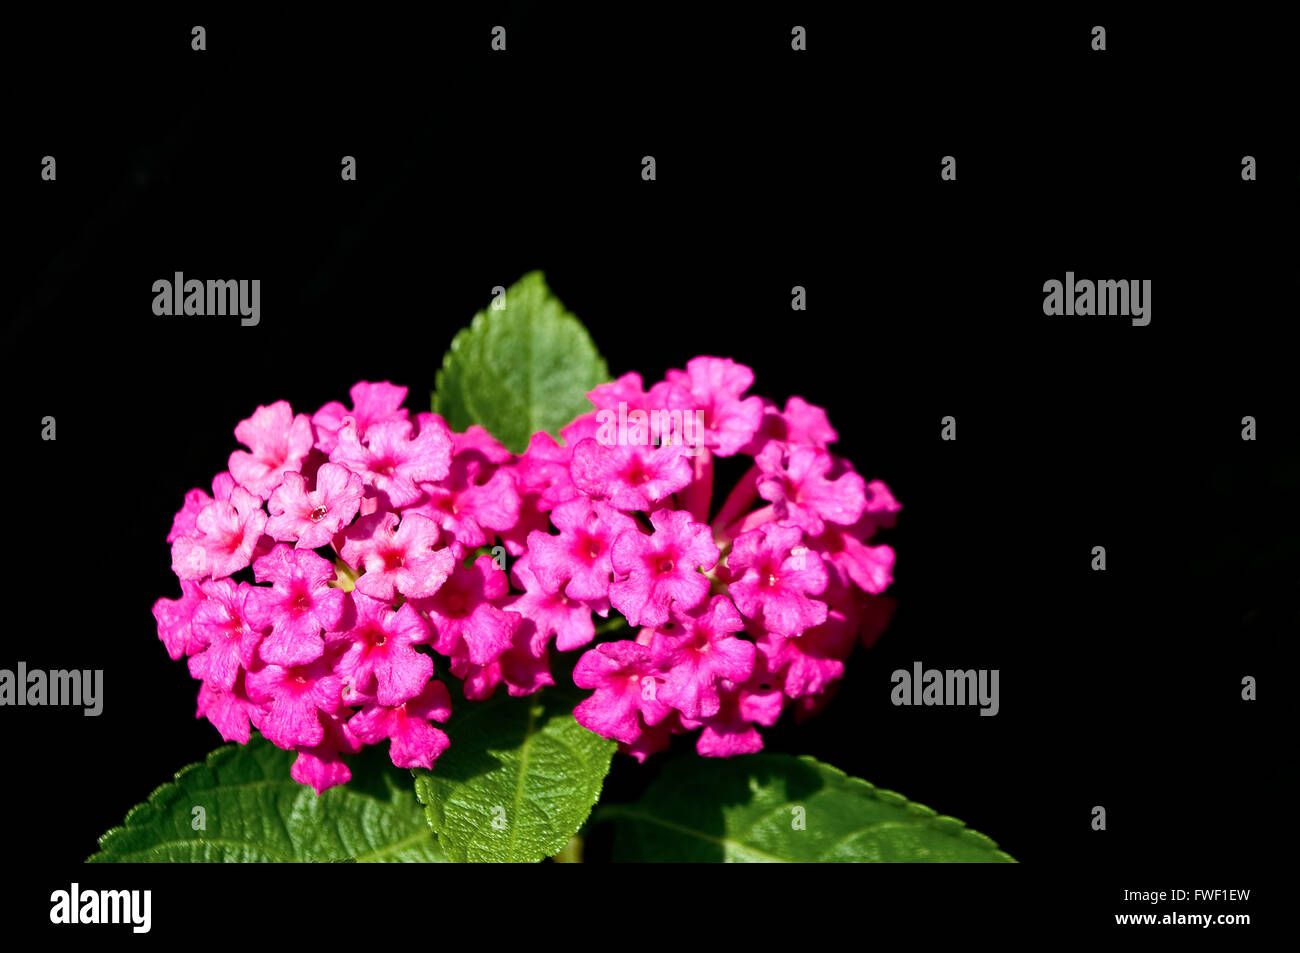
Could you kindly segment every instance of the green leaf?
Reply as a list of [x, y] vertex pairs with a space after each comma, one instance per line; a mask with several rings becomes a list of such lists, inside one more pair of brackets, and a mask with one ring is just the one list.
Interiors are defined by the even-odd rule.
[[670, 761], [637, 803], [602, 807], [592, 821], [615, 821], [614, 860], [627, 862], [796, 862], [819, 861], [971, 862], [1015, 862], [989, 838], [965, 827], [963, 823], [810, 758], [776, 754], [758, 754], [723, 760], [691, 756]]
[[[278, 749], [257, 735], [246, 746], [232, 745], [214, 750], [203, 763], [189, 765], [128, 813], [122, 826], [113, 828], [99, 839], [100, 851], [87, 860], [103, 862], [445, 861], [410, 788], [409, 771], [393, 767], [384, 748], [372, 748], [349, 760], [354, 779], [318, 795], [310, 788], [293, 781], [289, 772], [297, 753]], [[200, 819], [206, 830], [193, 829]]]
[[474, 424], [482, 426], [514, 453], [524, 451], [533, 432], [546, 431], [554, 435], [576, 417], [593, 409], [585, 393], [609, 378], [608, 369], [583, 325], [551, 294], [540, 271], [527, 274], [506, 291], [504, 309], [478, 311], [470, 326], [457, 333], [438, 373], [431, 407], [459, 432]]
[[536, 862], [559, 852], [584, 823], [599, 795], [617, 744], [590, 731], [573, 720], [572, 709], [582, 696], [562, 689], [548, 688], [529, 697], [513, 698], [500, 693], [485, 701], [457, 706], [445, 728], [452, 742], [431, 772], [416, 769], [416, 792], [447, 856], [454, 861]]

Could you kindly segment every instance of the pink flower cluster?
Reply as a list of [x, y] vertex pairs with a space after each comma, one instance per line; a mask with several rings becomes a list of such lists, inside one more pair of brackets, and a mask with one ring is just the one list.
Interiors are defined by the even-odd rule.
[[[448, 744], [447, 734], [433, 724], [450, 716], [451, 700], [446, 684], [434, 678], [434, 657], [421, 646], [446, 656], [452, 671], [474, 682], [466, 691], [486, 694], [501, 680], [502, 656], [531, 648], [521, 613], [504, 611], [512, 601], [504, 573], [486, 556], [465, 565], [465, 554], [518, 523], [520, 502], [511, 475], [499, 467], [512, 456], [480, 428], [454, 435], [440, 417], [425, 412], [409, 419], [402, 386], [361, 382], [351, 389], [352, 409], [330, 402], [309, 418], [282, 401], [258, 409], [234, 431], [242, 445], [213, 482], [211, 496], [199, 488], [189, 492], [168, 536], [183, 595], [154, 604], [159, 634], [172, 658], [187, 656], [191, 674], [201, 681], [197, 715], [208, 718], [227, 740], [247, 741], [254, 726], [273, 744], [299, 752], [292, 777], [321, 791], [351, 777], [342, 756], [387, 738], [395, 765], [431, 767]], [[250, 566], [253, 582], [231, 578]]]
[[[321, 791], [351, 777], [343, 756], [387, 739], [395, 766], [431, 768], [449, 740], [436, 723], [450, 717], [451, 695], [434, 673], [440, 659], [470, 700], [486, 699], [503, 683], [510, 695], [527, 695], [553, 683], [548, 652], [576, 650], [596, 641], [594, 617], [619, 612], [637, 632], [634, 639], [600, 642], [581, 655], [572, 678], [592, 695], [575, 708], [577, 720], [640, 759], [665, 747], [671, 734], [698, 729], [701, 754], [727, 756], [761, 749], [757, 725], [772, 725], [787, 704], [806, 715], [824, 704], [858, 638], [870, 645], [888, 620], [893, 550], [864, 542], [900, 508], [882, 482], [867, 482], [826, 447], [837, 438], [823, 410], [792, 397], [783, 410], [747, 393], [753, 373], [729, 359], [699, 357], [647, 390], [633, 373], [591, 392], [594, 410], [564, 428], [561, 443], [539, 432], [522, 455], [513, 455], [479, 426], [456, 434], [434, 413], [407, 414], [404, 387], [363, 381], [351, 389], [352, 408], [331, 402], [309, 417], [282, 401], [259, 408], [234, 431], [241, 444], [207, 491], [190, 490], [168, 536], [182, 597], [154, 604], [159, 635], [173, 660], [184, 656], [200, 686], [197, 710], [228, 740], [247, 741], [254, 726], [272, 743], [298, 752], [292, 777]], [[628, 440], [610, 424], [615, 409], [639, 426], [654, 413], [694, 414], [693, 439]], [[714, 458], [752, 456], [748, 472], [712, 512]]]
[[[594, 692], [574, 710], [578, 721], [641, 760], [667, 746], [671, 735], [701, 728], [696, 745], [699, 754], [724, 757], [761, 750], [759, 727], [773, 725], [787, 705], [803, 716], [821, 709], [859, 638], [869, 646], [887, 624], [893, 601], [879, 595], [892, 582], [893, 548], [865, 542], [880, 528], [892, 527], [900, 506], [882, 481], [866, 481], [826, 447], [838, 438], [824, 411], [794, 396], [781, 408], [748, 392], [754, 379], [751, 369], [728, 359], [699, 356], [648, 389], [633, 372], [587, 395], [596, 409], [564, 428], [565, 449], [536, 434], [520, 466], [536, 478], [520, 487], [559, 533], [531, 530], [526, 545], [543, 590], [583, 604], [601, 615], [616, 609], [637, 632], [635, 638], [601, 643], [584, 653], [573, 672], [576, 685]], [[752, 457], [747, 471], [714, 510], [714, 458]], [[694, 440], [673, 439], [693, 429], [654, 425], [678, 411], [696, 421]], [[643, 439], [647, 430], [662, 435], [657, 445]]]

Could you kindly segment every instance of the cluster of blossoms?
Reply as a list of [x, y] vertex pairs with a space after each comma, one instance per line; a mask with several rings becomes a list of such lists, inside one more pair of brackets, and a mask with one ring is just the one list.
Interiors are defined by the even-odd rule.
[[[666, 746], [671, 735], [701, 728], [696, 747], [704, 755], [729, 756], [762, 748], [756, 725], [772, 725], [788, 704], [805, 716], [824, 704], [858, 638], [870, 645], [888, 620], [893, 550], [864, 543], [879, 527], [891, 527], [899, 506], [882, 482], [867, 482], [826, 447], [837, 438], [822, 410], [792, 397], [783, 410], [747, 393], [751, 370], [728, 359], [700, 357], [647, 390], [633, 373], [589, 393], [594, 409], [561, 431], [562, 443], [538, 432], [523, 455], [513, 455], [479, 426], [457, 434], [435, 413], [407, 414], [404, 387], [363, 381], [351, 389], [352, 409], [332, 401], [308, 418], [283, 401], [258, 409], [234, 431], [242, 445], [207, 491], [190, 490], [168, 536], [182, 597], [154, 604], [159, 636], [173, 659], [184, 657], [200, 686], [197, 710], [228, 740], [247, 741], [254, 726], [272, 743], [298, 752], [292, 777], [321, 791], [351, 777], [343, 756], [387, 739], [394, 765], [430, 768], [445, 748], [452, 698], [433, 670], [441, 658], [469, 701], [487, 698], [503, 684], [510, 695], [527, 695], [554, 683], [549, 656], [596, 643], [595, 616], [623, 615], [636, 638], [598, 642], [579, 658], [572, 679], [593, 693], [574, 710], [578, 721], [640, 759]], [[713, 514], [714, 458], [752, 456], [750, 468]], [[690, 426], [649, 440], [646, 421], [671, 418]]]

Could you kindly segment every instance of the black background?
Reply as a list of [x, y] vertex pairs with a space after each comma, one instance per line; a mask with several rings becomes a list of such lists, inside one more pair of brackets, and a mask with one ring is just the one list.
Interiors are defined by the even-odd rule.
[[[8, 636], [0, 667], [105, 669], [105, 712], [5, 708], [7, 810], [31, 818], [8, 836], [16, 856], [74, 871], [102, 833], [174, 771], [220, 744], [215, 728], [191, 717], [197, 685], [155, 638], [152, 602], [179, 594], [164, 539], [185, 492], [225, 468], [237, 421], [278, 398], [309, 414], [362, 378], [408, 385], [412, 411], [424, 410], [445, 347], [492, 293], [534, 268], [589, 329], [615, 375], [637, 369], [649, 382], [698, 354], [729, 355], [755, 369], [755, 392], [779, 401], [794, 393], [828, 409], [844, 455], [898, 496], [896, 618], [875, 649], [854, 655], [838, 698], [815, 722], [768, 731], [768, 749], [810, 754], [966, 821], [1025, 863], [1120, 874], [1154, 865], [1251, 872], [1270, 849], [1226, 817], [1279, 811], [1281, 644], [1294, 637], [1300, 482], [1293, 337], [1298, 162], [1281, 30], [1262, 18], [1139, 22], [1126, 16], [823, 12], [584, 14], [513, 4], [466, 18], [311, 14], [283, 22], [204, 11], [146, 18], [31, 22], [8, 36], [13, 106], [3, 173], [16, 210], [6, 308]], [[1001, 670], [1001, 712], [890, 705], [890, 671], [924, 665]], [[262, 279], [262, 320], [153, 316], [151, 283], [173, 275]], [[1152, 322], [1042, 315], [1043, 281], [1078, 277], [1152, 279]], [[632, 797], [658, 770], [618, 757], [605, 796]], [[509, 52], [490, 53], [489, 29], [507, 24]], [[808, 27], [809, 51], [790, 51], [791, 24]], [[1089, 50], [1092, 23], [1108, 26], [1108, 51]], [[1260, 700], [1240, 700], [1241, 676], [1260, 678]], [[940, 157], [957, 156], [958, 181], [939, 181]], [[207, 26], [207, 52], [189, 50], [192, 24]], [[1258, 158], [1259, 182], [1240, 180], [1242, 155]], [[340, 181], [341, 156], [357, 157], [358, 181]], [[808, 311], [789, 311], [794, 284], [807, 287]], [[45, 154], [58, 158], [57, 183], [38, 177]], [[940, 419], [956, 416], [958, 441], [940, 441]], [[1092, 546], [1107, 547], [1108, 571], [1090, 570]], [[1092, 806], [1107, 807], [1108, 831], [1090, 830]], [[58, 418], [57, 442], [39, 439], [45, 414]], [[1245, 414], [1258, 419], [1258, 441], [1239, 439]], [[640, 179], [645, 154], [657, 158], [657, 182]]]

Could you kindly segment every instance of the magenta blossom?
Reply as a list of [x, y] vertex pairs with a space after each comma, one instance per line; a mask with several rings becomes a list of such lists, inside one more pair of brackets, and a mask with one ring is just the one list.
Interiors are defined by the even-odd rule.
[[356, 582], [357, 590], [377, 599], [392, 600], [397, 592], [410, 598], [431, 596], [438, 591], [455, 566], [458, 549], [437, 547], [440, 536], [439, 528], [431, 519], [408, 510], [400, 519], [394, 512], [379, 512], [362, 518], [347, 531], [340, 555], [348, 564], [365, 572]]
[[265, 500], [281, 482], [285, 473], [300, 469], [314, 443], [311, 421], [306, 415], [294, 415], [287, 401], [279, 401], [269, 406], [259, 406], [251, 417], [239, 423], [234, 436], [252, 452], [237, 450], [230, 455], [228, 466], [232, 477], [250, 492]]
[[685, 371], [668, 371], [667, 380], [690, 394], [692, 402], [702, 415], [703, 433], [701, 442], [720, 456], [731, 456], [748, 444], [760, 427], [763, 415], [763, 405], [760, 397], [743, 397], [753, 382], [753, 373], [751, 369], [730, 359], [709, 357], [697, 357], [688, 362]]
[[436, 594], [429, 598], [416, 600], [416, 606], [427, 615], [436, 632], [435, 651], [452, 659], [463, 658], [476, 665], [485, 665], [494, 661], [511, 646], [513, 636], [521, 621], [518, 613], [502, 610], [496, 603], [504, 600], [508, 592], [508, 581], [505, 573], [495, 565], [491, 557], [483, 554], [470, 566], [456, 568]]
[[255, 551], [267, 521], [267, 517], [258, 498], [242, 486], [234, 486], [227, 499], [214, 499], [202, 508], [195, 520], [195, 536], [180, 536], [173, 543], [173, 569], [181, 579], [198, 579], [208, 576], [222, 578], [248, 566], [254, 557]]
[[595, 693], [577, 706], [573, 714], [579, 723], [598, 733], [625, 743], [635, 742], [645, 725], [654, 725], [668, 714], [668, 707], [657, 699], [656, 681], [650, 650], [634, 642], [621, 641], [604, 643], [586, 652], [575, 667], [573, 678], [577, 687], [595, 689]]
[[827, 574], [820, 556], [801, 542], [803, 534], [798, 527], [767, 523], [737, 539], [728, 560], [731, 574], [742, 573], [728, 587], [739, 611], [749, 618], [761, 618], [767, 631], [782, 637], [791, 637], [826, 621], [827, 604], [809, 597], [824, 592], [827, 582]]
[[191, 675], [224, 692], [231, 691], [240, 672], [252, 666], [262, 634], [249, 625], [244, 612], [245, 600], [252, 588], [246, 583], [236, 584], [227, 579], [205, 581], [200, 585], [206, 598], [196, 608], [192, 624], [194, 633], [204, 646], [202, 650], [191, 655], [188, 662]]
[[551, 523], [561, 531], [558, 536], [538, 531], [528, 534], [528, 548], [536, 577], [545, 591], [555, 593], [562, 588], [568, 597], [579, 600], [608, 600], [613, 569], [611, 553], [615, 539], [623, 533], [636, 530], [636, 520], [601, 501], [581, 497], [557, 506], [551, 513]]
[[615, 541], [611, 555], [612, 567], [618, 578], [610, 587], [610, 603], [626, 617], [629, 625], [660, 625], [668, 620], [670, 607], [683, 612], [699, 605], [709, 593], [709, 580], [700, 572], [712, 569], [718, 560], [719, 551], [706, 525], [693, 521], [687, 512], [662, 509], [649, 514], [655, 532], [649, 536], [636, 529], [624, 531]]
[[744, 631], [743, 620], [727, 596], [718, 595], [707, 605], [679, 616], [679, 620], [654, 629], [649, 643], [656, 670], [662, 673], [663, 686], [658, 693], [659, 700], [676, 709], [686, 718], [696, 720], [717, 715], [720, 705], [718, 687], [729, 682], [742, 684], [751, 676], [754, 664], [756, 645], [733, 634]]
[[338, 402], [328, 402], [311, 418], [317, 433], [316, 447], [328, 456], [338, 444], [338, 434], [344, 423], [345, 418], [351, 417], [354, 422], [358, 436], [364, 440], [370, 427], [374, 424], [405, 421], [409, 418], [406, 409], [401, 406], [407, 395], [407, 388], [385, 383], [359, 382], [349, 390], [354, 406], [350, 411]]
[[399, 507], [415, 502], [420, 496], [419, 482], [441, 480], [450, 469], [452, 441], [450, 433], [441, 419], [430, 416], [430, 421], [412, 438], [412, 424], [408, 421], [385, 421], [371, 425], [366, 431], [364, 443], [359, 436], [356, 420], [346, 417], [338, 434], [338, 443], [330, 457], [331, 462], [339, 463], [360, 474], [364, 483], [383, 493], [391, 505]]
[[254, 628], [271, 630], [261, 645], [259, 654], [264, 661], [282, 666], [302, 665], [320, 658], [324, 651], [323, 631], [333, 631], [342, 616], [345, 599], [342, 591], [329, 585], [335, 578], [334, 568], [325, 560], [311, 551], [293, 549], [281, 543], [254, 564], [254, 574], [258, 582], [272, 581], [272, 588], [254, 587], [248, 592], [245, 604], [246, 617]]
[[254, 724], [273, 743], [283, 748], [312, 747], [320, 744], [325, 736], [319, 714], [335, 714], [340, 708], [341, 680], [332, 673], [325, 659], [318, 659], [306, 665], [287, 667], [268, 665], [247, 675], [246, 683], [249, 700], [268, 706], [253, 719]]
[[332, 539], [358, 512], [362, 498], [362, 479], [359, 475], [338, 464], [325, 463], [317, 470], [314, 490], [307, 492], [307, 480], [298, 472], [285, 473], [282, 484], [272, 492], [268, 505], [271, 516], [264, 530], [274, 539], [285, 542], [295, 542], [298, 548], [316, 549], [328, 545]]
[[418, 695], [433, 675], [434, 665], [430, 657], [417, 651], [413, 646], [429, 642], [429, 625], [409, 602], [394, 611], [389, 603], [354, 591], [351, 601], [354, 618], [345, 621], [346, 631], [331, 642], [340, 651], [332, 670], [343, 679], [343, 701], [350, 705], [373, 699], [383, 707], [394, 707]]
[[390, 758], [395, 766], [403, 768], [432, 768], [435, 760], [448, 747], [449, 739], [445, 732], [433, 726], [430, 721], [445, 722], [451, 715], [451, 703], [447, 687], [441, 682], [431, 679], [419, 695], [394, 707], [385, 707], [376, 703], [370, 704], [349, 720], [349, 726], [359, 739], [370, 745], [386, 738], [390, 741]]
[[574, 486], [593, 499], [606, 499], [614, 508], [622, 510], [647, 510], [690, 482], [692, 469], [686, 447], [680, 444], [657, 447], [622, 445], [605, 446], [596, 439], [588, 437], [574, 447], [571, 473]]

